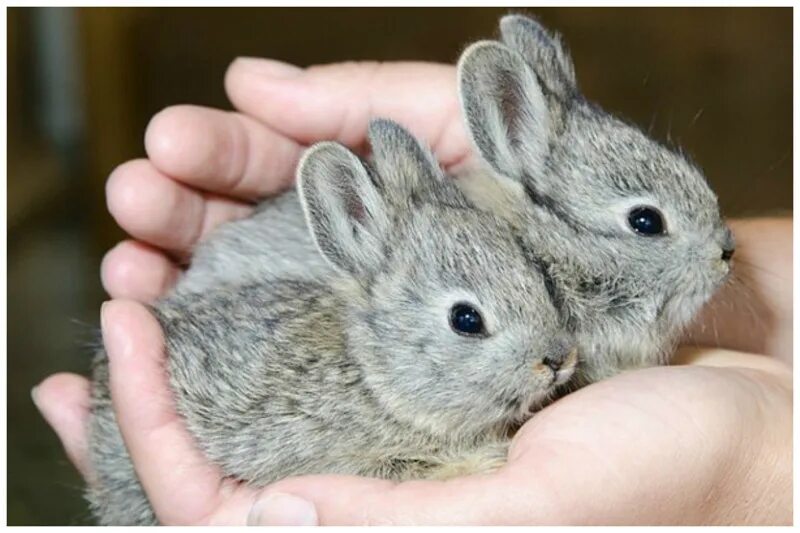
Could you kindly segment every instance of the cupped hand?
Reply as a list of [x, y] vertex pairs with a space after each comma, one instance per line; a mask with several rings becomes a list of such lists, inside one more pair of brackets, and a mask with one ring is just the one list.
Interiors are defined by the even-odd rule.
[[[369, 118], [384, 117], [400, 122], [432, 147], [438, 159], [448, 170], [457, 171], [474, 162], [470, 142], [465, 131], [457, 95], [455, 66], [426, 63], [342, 63], [302, 69], [273, 60], [242, 58], [232, 62], [225, 79], [226, 92], [237, 111], [229, 112], [188, 105], [167, 108], [152, 119], [144, 136], [148, 158], [126, 162], [113, 171], [107, 183], [108, 208], [119, 225], [134, 237], [119, 244], [105, 256], [101, 270], [104, 287], [111, 296], [149, 302], [172, 286], [195, 245], [220, 223], [248, 215], [255, 200], [291, 187], [297, 161], [307, 145], [324, 140], [336, 140], [356, 150], [364, 144]], [[687, 335], [686, 342], [713, 345], [776, 356], [792, 365], [792, 224], [790, 218], [730, 221], [739, 243], [735, 259], [736, 281], [721, 290]]]
[[[198, 452], [172, 406], [164, 364], [163, 338], [157, 320], [139, 303], [118, 299], [104, 305], [102, 325], [110, 363], [112, 402], [137, 474], [160, 521], [165, 524], [257, 524], [261, 525], [428, 524], [783, 524], [791, 522], [792, 472], [791, 447], [792, 385], [790, 372], [782, 363], [763, 357], [719, 350], [684, 352], [684, 365], [631, 371], [585, 388], [562, 399], [535, 415], [515, 436], [507, 465], [495, 473], [441, 481], [394, 482], [348, 476], [310, 476], [285, 479], [258, 491], [227, 479]], [[85, 446], [56, 425], [69, 454], [86, 469]]]
[[105, 256], [101, 270], [103, 283], [109, 295], [149, 302], [173, 284], [180, 271], [179, 265], [191, 252], [193, 246], [218, 224], [248, 215], [255, 200], [291, 187], [297, 161], [307, 145], [324, 140], [335, 140], [357, 150], [364, 146], [369, 118], [382, 117], [397, 120], [430, 145], [443, 165], [451, 169], [467, 162], [471, 152], [462, 121], [456, 90], [455, 67], [428, 63], [346, 63], [302, 69], [273, 60], [244, 58], [232, 62], [225, 79], [227, 95], [238, 111], [232, 112], [187, 105], [167, 108], [152, 119], [145, 134], [146, 159], [130, 161], [115, 168], [108, 181], [106, 191], [109, 210], [119, 225], [134, 238], [119, 244]]
[[[417, 482], [399, 485], [355, 478], [292, 479], [260, 492], [226, 482], [198, 456], [175, 418], [160, 368], [161, 334], [151, 316], [133, 302], [113, 303], [103, 330], [120, 323], [118, 340], [105, 339], [113, 362], [112, 375], [129, 376], [139, 389], [126, 389], [126, 382], [113, 378], [114, 401], [129, 446], [161, 519], [168, 523], [243, 522], [249, 513], [254, 522], [395, 523], [429, 523], [692, 522], [783, 521], [786, 471], [769, 473], [764, 456], [780, 468], [791, 450], [751, 456], [723, 467], [698, 468], [704, 459], [735, 456], [768, 425], [778, 434], [785, 415], [785, 369], [746, 370], [770, 360], [717, 351], [700, 359], [715, 359], [732, 368], [711, 369], [695, 366], [643, 371], [598, 384], [558, 402], [526, 425], [512, 451], [510, 466], [494, 475], [439, 483]], [[369, 117], [382, 116], [398, 120], [431, 145], [442, 164], [452, 169], [469, 161], [470, 149], [462, 126], [455, 90], [455, 70], [451, 66], [414, 63], [381, 64], [355, 63], [300, 69], [269, 60], [241, 59], [232, 64], [226, 77], [226, 89], [238, 113], [190, 106], [170, 107], [153, 118], [145, 136], [148, 159], [126, 162], [112, 173], [107, 188], [109, 208], [119, 224], [135, 238], [117, 245], [103, 260], [102, 283], [112, 297], [148, 302], [171, 287], [195, 244], [219, 223], [247, 215], [254, 200], [291, 186], [295, 164], [306, 144], [332, 138], [356, 149], [363, 144]], [[83, 474], [87, 473], [85, 424], [88, 414], [88, 384], [85, 378], [61, 373], [45, 380], [34, 392], [35, 401], [64, 444], [70, 458]], [[703, 394], [696, 405], [753, 405], [768, 409], [760, 420], [730, 419], [728, 429], [747, 423], [740, 435], [725, 435], [738, 444], [733, 451], [704, 433], [702, 417], [667, 415], [670, 399], [683, 398], [676, 391]], [[715, 488], [698, 495], [698, 478], [751, 464], [752, 476], [775, 476], [772, 506], [735, 505], [737, 497], [770, 494], [752, 483], [738, 493]], [[668, 514], [661, 500], [681, 502], [688, 493], [709, 500], [707, 513], [690, 506], [677, 517]], [[636, 438], [681, 427], [680, 421], [695, 420], [694, 432], [676, 429], [670, 442], [651, 442], [657, 449], [647, 451]], [[569, 418], [580, 421], [581, 434], [547, 436]], [[792, 440], [784, 435], [761, 445], [767, 451]], [[750, 259], [764, 267], [774, 264], [774, 252]], [[141, 390], [151, 391], [154, 402], [125, 401], [126, 396], [141, 399]], [[595, 433], [627, 443], [630, 449], [594, 437]], [[720, 447], [720, 456], [701, 452], [710, 444]], [[648, 464], [651, 454], [674, 462]], [[187, 474], [168, 480], [157, 476], [178, 471]], [[183, 458], [187, 467], [179, 470], [169, 460]], [[294, 517], [279, 517], [278, 510], [294, 509]], [[640, 475], [629, 463], [652, 470]], [[598, 416], [590, 420], [580, 413], [584, 408]], [[652, 392], [661, 390], [663, 403], [655, 401]], [[679, 435], [685, 447], [671, 449]], [[715, 338], [725, 337], [725, 331], [714, 329]], [[296, 496], [274, 496], [275, 490]], [[703, 392], [719, 391], [716, 399]], [[720, 415], [736, 418], [729, 409]], [[714, 409], [699, 410], [708, 417]]]

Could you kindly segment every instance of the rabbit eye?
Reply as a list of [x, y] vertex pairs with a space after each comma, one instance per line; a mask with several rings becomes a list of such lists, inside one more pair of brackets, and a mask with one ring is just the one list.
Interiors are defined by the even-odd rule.
[[450, 311], [450, 323], [451, 327], [456, 333], [466, 336], [482, 336], [486, 335], [485, 327], [481, 315], [475, 308], [468, 304], [462, 303], [458, 303], [453, 306]]
[[661, 235], [665, 233], [665, 227], [662, 215], [657, 209], [649, 206], [640, 206], [632, 209], [628, 215], [628, 223], [633, 230], [640, 235], [649, 236]]

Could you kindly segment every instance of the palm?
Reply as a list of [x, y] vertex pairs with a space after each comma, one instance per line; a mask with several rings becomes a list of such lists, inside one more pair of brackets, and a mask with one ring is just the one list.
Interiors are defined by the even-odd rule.
[[591, 385], [558, 401], [541, 412], [523, 426], [516, 437], [509, 456], [509, 468], [535, 477], [548, 489], [542, 497], [552, 496], [561, 499], [551, 503], [558, 509], [566, 509], [568, 523], [636, 523], [639, 516], [658, 516], [666, 494], [675, 502], [685, 502], [676, 515], [662, 517], [668, 523], [704, 523], [714, 518], [692, 503], [709, 499], [729, 465], [742, 466], [735, 460], [743, 452], [742, 429], [749, 421], [759, 423], [759, 406], [764, 395], [782, 394], [767, 374], [736, 366], [721, 368], [692, 365], [630, 371], [608, 380]]

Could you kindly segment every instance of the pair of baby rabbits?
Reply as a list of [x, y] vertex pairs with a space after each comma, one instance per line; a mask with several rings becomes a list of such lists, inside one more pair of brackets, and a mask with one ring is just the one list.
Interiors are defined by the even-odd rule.
[[[701, 172], [686, 159], [586, 101], [578, 90], [571, 60], [559, 38], [528, 17], [513, 15], [501, 19], [501, 42], [485, 41], [471, 45], [460, 58], [458, 72], [462, 108], [473, 143], [487, 167], [456, 179], [444, 175], [432, 154], [397, 123], [375, 119], [368, 128], [373, 157], [366, 163], [341, 145], [325, 142], [308, 149], [298, 168], [297, 190], [262, 203], [250, 218], [222, 226], [197, 250], [191, 266], [174, 290], [152, 307], [166, 334], [171, 383], [178, 409], [200, 449], [228, 475], [261, 486], [292, 474], [345, 473], [396, 479], [449, 477], [498, 468], [505, 459], [509, 432], [566, 389], [599, 380], [627, 368], [665, 363], [679, 333], [727, 276], [734, 243]], [[94, 513], [102, 524], [152, 524], [157, 523], [128, 457], [111, 409], [106, 358], [102, 353], [95, 360], [90, 452], [95, 476], [87, 493]]]

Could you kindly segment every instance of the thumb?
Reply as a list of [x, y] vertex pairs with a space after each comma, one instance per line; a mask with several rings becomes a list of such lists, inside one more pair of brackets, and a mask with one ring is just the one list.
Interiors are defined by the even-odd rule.
[[49, 377], [32, 390], [33, 401], [45, 419], [60, 439], [68, 457], [85, 479], [92, 475], [88, 458], [87, 429], [90, 405], [90, 385], [86, 378], [73, 374], [61, 373]]
[[247, 522], [252, 525], [521, 525], [559, 522], [554, 498], [545, 497], [544, 487], [536, 477], [521, 471], [514, 473], [505, 468], [493, 474], [469, 476], [445, 481], [409, 481], [400, 483], [352, 476], [309, 476], [290, 478], [276, 483], [266, 488], [253, 506]]

